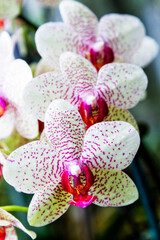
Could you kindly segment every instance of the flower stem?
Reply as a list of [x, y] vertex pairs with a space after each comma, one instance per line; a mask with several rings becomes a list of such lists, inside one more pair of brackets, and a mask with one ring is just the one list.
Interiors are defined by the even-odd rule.
[[28, 212], [28, 207], [24, 207], [20, 206], [11, 205], [9, 206], [0, 206], [1, 209], [5, 210], [10, 212], [11, 211], [26, 212]]

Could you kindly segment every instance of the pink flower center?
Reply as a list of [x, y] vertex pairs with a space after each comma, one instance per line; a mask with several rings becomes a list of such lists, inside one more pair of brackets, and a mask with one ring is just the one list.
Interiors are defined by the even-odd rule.
[[101, 98], [97, 92], [91, 91], [93, 92], [86, 92], [80, 96], [80, 102], [79, 107], [78, 109], [85, 124], [89, 127], [94, 124], [102, 121], [104, 117], [108, 115], [109, 112], [108, 107], [104, 99], [102, 97]]
[[107, 43], [102, 42], [99, 42], [92, 44], [89, 51], [89, 59], [93, 65], [94, 65], [97, 70], [98, 72], [99, 70], [103, 65], [113, 62], [114, 59], [114, 55], [112, 49], [105, 44]]
[[6, 227], [0, 227], [0, 240], [5, 240], [6, 234]]
[[[67, 171], [64, 171], [61, 178], [62, 186], [64, 191], [71, 193], [74, 197], [69, 203], [78, 207], [86, 207], [96, 200], [97, 196], [88, 195], [88, 192], [91, 186], [93, 185], [94, 181], [94, 177], [91, 171], [88, 166], [84, 165], [80, 167], [81, 170], [85, 176], [86, 180], [86, 182], [85, 184], [81, 182], [81, 177], [83, 177], [79, 174], [75, 173], [77, 175], [73, 175], [71, 172]], [[72, 186], [70, 180], [70, 176], [72, 176], [74, 180], [75, 187]]]
[[6, 109], [7, 105], [4, 99], [0, 97], [0, 117], [3, 116], [4, 113]]
[[4, 19], [0, 19], [0, 29], [3, 29], [4, 28], [5, 20]]

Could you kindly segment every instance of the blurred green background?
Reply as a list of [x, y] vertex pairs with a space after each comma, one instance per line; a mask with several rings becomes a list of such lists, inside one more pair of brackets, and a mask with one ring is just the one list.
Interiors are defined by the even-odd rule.
[[[97, 207], [93, 204], [85, 209], [77, 208], [73, 206], [59, 219], [55, 222], [47, 226], [39, 228], [31, 228], [27, 222], [25, 213], [14, 213], [24, 224], [29, 229], [33, 229], [38, 235], [37, 240], [44, 240], [48, 239], [57, 240], [61, 240], [65, 239], [74, 240], [98, 240], [156, 240], [160, 239], [159, 231], [160, 227], [160, 136], [160, 97], [160, 53], [153, 62], [149, 66], [144, 69], [148, 77], [149, 81], [146, 99], [142, 101], [131, 111], [138, 122], [140, 129], [141, 137], [141, 146], [133, 164], [126, 171], [135, 182], [139, 190], [140, 196], [139, 200], [130, 206], [118, 208], [105, 208]], [[160, 0], [131, 0], [127, 1], [123, 0], [83, 0], [82, 2], [92, 10], [99, 18], [108, 13], [125, 13], [134, 15], [140, 18], [145, 25], [147, 34], [152, 37], [160, 44]], [[35, 49], [34, 40], [34, 33], [37, 27], [41, 24], [48, 21], [60, 21], [61, 19], [58, 8], [46, 8], [41, 6], [33, 0], [26, 0], [24, 4], [20, 18], [24, 20], [28, 26], [24, 30], [24, 34], [25, 42], [27, 47], [24, 56], [25, 60], [29, 63], [39, 60], [39, 56]], [[28, 206], [32, 196], [16, 192], [13, 188], [9, 186], [2, 180], [0, 184], [1, 191], [0, 195], [1, 199], [1, 205], [14, 204], [18, 205]], [[20, 240], [25, 239], [31, 239], [20, 230], [16, 230]]]

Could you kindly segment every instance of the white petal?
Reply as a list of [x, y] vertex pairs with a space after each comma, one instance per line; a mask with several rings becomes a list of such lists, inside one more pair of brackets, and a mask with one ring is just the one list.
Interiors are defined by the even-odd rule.
[[72, 195], [66, 192], [62, 189], [61, 183], [56, 186], [49, 185], [45, 188], [34, 195], [32, 200], [29, 206], [28, 215], [28, 220], [31, 226], [43, 226], [52, 222], [58, 219], [61, 215], [65, 213], [69, 207], [69, 202], [72, 198]]
[[147, 77], [143, 70], [138, 66], [132, 64], [122, 63], [111, 63], [103, 66], [100, 70], [98, 76], [97, 86], [96, 87], [99, 91], [102, 96], [106, 101], [108, 104], [127, 109], [134, 107], [141, 99], [146, 89], [148, 81]]
[[59, 65], [59, 57], [63, 52], [68, 51], [72, 51], [78, 53], [82, 52], [84, 47], [82, 41], [82, 40], [71, 28], [60, 22], [53, 22], [55, 23], [50, 22], [50, 23], [43, 24], [43, 25], [39, 27], [36, 33], [35, 38], [37, 49], [42, 58], [53, 68], [58, 69]]
[[0, 0], [0, 18], [4, 19], [5, 18], [12, 18], [18, 15], [20, 11], [20, 5], [22, 4], [22, 0]]
[[37, 118], [36, 118], [32, 115], [29, 110], [24, 107], [26, 106], [22, 106], [15, 111], [16, 116], [16, 120], [15, 123], [17, 131], [25, 138], [30, 139], [36, 138], [37, 137], [39, 132], [38, 129], [38, 122]]
[[74, 161], [79, 161], [80, 153], [81, 155], [83, 141], [85, 130], [84, 124], [80, 115], [76, 108], [68, 102], [64, 100], [54, 100], [49, 106], [46, 113], [45, 120], [45, 130], [47, 138], [61, 155], [60, 155], [62, 159], [63, 159], [67, 162]]
[[99, 206], [105, 207], [108, 206], [113, 206], [117, 207], [120, 206], [124, 206], [132, 203], [138, 199], [138, 192], [136, 187], [132, 180], [128, 177], [128, 175], [121, 171], [117, 171], [97, 170], [93, 170], [93, 173], [95, 177], [95, 181], [89, 192], [92, 195], [97, 196], [97, 198], [93, 203]]
[[133, 126], [128, 123], [120, 121], [113, 121], [111, 122], [103, 122], [95, 124], [88, 129], [85, 135], [82, 155], [81, 162], [85, 163], [91, 168], [97, 168], [97, 169], [101, 168], [111, 170], [120, 170], [125, 168], [130, 165], [138, 149], [140, 142], [140, 138], [138, 133]]
[[85, 91], [87, 91], [91, 90], [95, 86], [97, 79], [97, 71], [96, 69], [88, 60], [81, 56], [71, 52], [64, 52], [60, 57], [60, 64], [61, 70], [66, 76], [66, 77], [70, 82], [74, 90], [73, 91], [72, 98], [71, 102], [74, 104], [77, 104], [78, 96]]
[[1, 68], [0, 73], [0, 88], [2, 88], [1, 84], [3, 85], [6, 78], [6, 74], [7, 72], [8, 66], [11, 62], [13, 59], [13, 47], [11, 38], [7, 32], [5, 31], [4, 31], [0, 33], [0, 64]]
[[90, 41], [94, 42], [96, 39], [98, 28], [98, 20], [94, 13], [88, 8], [86, 6], [79, 2], [73, 1], [62, 1], [60, 5], [60, 10], [64, 23], [69, 26], [76, 32], [85, 40], [83, 41]]
[[99, 37], [105, 42], [106, 42], [108, 46], [112, 48], [114, 54], [115, 60], [116, 61], [128, 61], [132, 55], [139, 46], [145, 34], [145, 30], [142, 22], [137, 17], [129, 15], [121, 14], [109, 14], [104, 16], [100, 19], [99, 26]]
[[22, 97], [23, 91], [26, 85], [32, 78], [32, 73], [30, 68], [26, 62], [20, 59], [16, 59], [18, 60], [13, 61], [8, 68], [4, 88], [5, 95], [9, 102], [10, 101], [14, 103], [12, 104], [16, 104], [18, 105], [22, 103]]
[[11, 185], [15, 187], [18, 191], [22, 191], [28, 193], [33, 193], [39, 190], [44, 188], [48, 183], [55, 183], [60, 178], [60, 174], [62, 170], [61, 161], [58, 157], [54, 150], [50, 148], [50, 147], [47, 143], [39, 141], [34, 141], [22, 146], [11, 153], [8, 157], [3, 168], [3, 175], [6, 181]]
[[61, 73], [57, 72], [48, 72], [34, 78], [26, 87], [24, 91], [24, 100], [26, 104], [30, 110], [39, 120], [44, 121], [44, 118], [46, 110], [49, 105], [53, 100], [61, 98], [66, 99], [70, 99], [72, 95], [73, 89], [72, 91], [72, 87], [66, 78]]
[[1, 71], [2, 69], [3, 71], [2, 66], [5, 67], [5, 65], [9, 64], [13, 59], [13, 46], [11, 38], [9, 34], [5, 31], [4, 31], [0, 33], [0, 57]]
[[8, 109], [7, 109], [2, 117], [0, 117], [0, 139], [3, 139], [9, 136], [12, 132], [14, 128], [15, 124], [15, 113], [13, 109], [14, 108], [12, 108], [8, 106]]
[[137, 50], [131, 58], [130, 61], [131, 63], [136, 64], [142, 67], [146, 67], [157, 55], [159, 50], [159, 46], [155, 40], [147, 36], [143, 39], [143, 40], [141, 44]]

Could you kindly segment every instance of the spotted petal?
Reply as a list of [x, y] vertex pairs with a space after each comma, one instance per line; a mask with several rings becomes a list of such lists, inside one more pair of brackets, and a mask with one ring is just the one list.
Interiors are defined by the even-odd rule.
[[99, 169], [101, 168], [111, 170], [120, 170], [126, 168], [132, 161], [138, 149], [140, 141], [139, 135], [133, 126], [128, 123], [120, 121], [114, 121], [110, 122], [103, 122], [95, 124], [88, 129], [85, 135], [82, 155], [81, 162], [85, 163], [91, 168], [95, 168]]
[[34, 78], [26, 87], [24, 91], [24, 100], [26, 104], [29, 108], [30, 110], [39, 120], [44, 121], [44, 118], [46, 110], [49, 105], [53, 100], [61, 98], [66, 99], [70, 99], [72, 95], [73, 90], [72, 87], [67, 79], [61, 73], [55, 72], [48, 72]]
[[65, 1], [60, 3], [60, 10], [64, 23], [69, 26], [76, 32], [86, 41], [90, 41], [95, 42], [96, 40], [97, 33], [98, 29], [98, 20], [94, 13], [91, 10], [81, 3], [73, 1]]
[[29, 110], [24, 107], [26, 106], [20, 106], [22, 107], [17, 108], [15, 112], [16, 116], [15, 125], [18, 132], [24, 137], [28, 139], [32, 139], [37, 137], [38, 135], [38, 122], [36, 118], [32, 115]]
[[60, 57], [60, 63], [61, 71], [65, 74], [67, 79], [69, 80], [74, 89], [72, 97], [72, 101], [75, 105], [76, 103], [78, 93], [79, 94], [82, 92], [87, 91], [93, 88], [96, 83], [97, 79], [97, 72], [94, 66], [87, 60], [81, 56], [71, 52], [65, 52], [67, 53], [63, 53]]
[[137, 124], [133, 116], [132, 115], [128, 110], [112, 106], [113, 105], [108, 105], [109, 113], [103, 120], [104, 121], [124, 121], [130, 123], [138, 132], [139, 130]]
[[49, 185], [42, 190], [38, 192], [34, 195], [29, 207], [28, 214], [28, 220], [31, 226], [43, 226], [52, 222], [59, 218], [60, 216], [66, 212], [69, 207], [69, 201], [71, 200], [72, 196], [72, 195], [62, 190], [61, 182], [55, 186], [51, 185]]
[[95, 177], [95, 181], [89, 192], [92, 195], [97, 196], [97, 198], [93, 203], [99, 206], [105, 207], [108, 206], [124, 206], [132, 203], [138, 199], [138, 192], [136, 187], [132, 180], [125, 173], [121, 171], [117, 171], [99, 170], [93, 170], [94, 175]]
[[0, 57], [1, 71], [3, 71], [3, 68], [7, 66], [8, 68], [8, 64], [13, 60], [13, 46], [11, 38], [7, 32], [5, 31], [4, 31], [0, 33]]
[[56, 154], [54, 150], [50, 148], [50, 147], [47, 143], [39, 141], [35, 141], [27, 144], [17, 149], [9, 155], [5, 163], [3, 170], [3, 174], [5, 179], [10, 185], [14, 186], [17, 190], [22, 191], [28, 193], [33, 193], [45, 187], [49, 183], [58, 181], [59, 175], [61, 171], [61, 163]]
[[12, 108], [8, 106], [8, 108], [5, 112], [3, 116], [0, 117], [0, 139], [3, 139], [9, 136], [12, 132], [14, 128], [15, 124], [15, 113], [13, 109], [14, 108]]
[[144, 67], [148, 65], [157, 55], [158, 53], [159, 47], [156, 41], [153, 39], [147, 36], [143, 39], [143, 40], [141, 44], [137, 50], [131, 58], [129, 62], [136, 64], [142, 67]]
[[0, 0], [0, 19], [2, 19], [9, 18], [9, 19], [14, 17], [18, 15], [20, 11], [20, 5], [22, 4], [22, 0]]
[[129, 15], [111, 14], [109, 14], [104, 16], [100, 19], [99, 26], [99, 38], [106, 42], [109, 47], [111, 47], [114, 53], [115, 61], [124, 61], [128, 62], [128, 61], [132, 55], [139, 46], [145, 34], [145, 30], [143, 25], [142, 23], [137, 17]]
[[[33, 239], [37, 238], [36, 237], [36, 234], [33, 232], [26, 229], [19, 220], [9, 213], [2, 209], [0, 209], [0, 226], [5, 226], [7, 227], [6, 232], [7, 236], [5, 237], [9, 237], [5, 239], [13, 239], [13, 238], [8, 238], [15, 235], [15, 232], [12, 226], [16, 227], [20, 229], [26, 233]], [[14, 240], [15, 239], [17, 238], [14, 238]]]
[[79, 160], [80, 154], [81, 154], [83, 141], [85, 130], [84, 124], [80, 115], [74, 106], [72, 105], [68, 102], [64, 100], [54, 100], [49, 106], [46, 113], [45, 120], [45, 130], [47, 138], [52, 144], [53, 147], [61, 154], [61, 158], [65, 160], [66, 161], [70, 161]]
[[96, 87], [102, 96], [106, 101], [108, 104], [127, 109], [134, 107], [140, 100], [144, 94], [148, 82], [147, 77], [143, 70], [138, 66], [132, 64], [122, 63], [110, 63], [112, 64], [107, 64], [102, 67], [99, 72], [98, 77], [97, 85]]
[[26, 62], [20, 59], [16, 59], [18, 60], [13, 61], [8, 68], [8, 70], [4, 85], [4, 90], [6, 98], [14, 104], [20, 105], [22, 102], [22, 97], [23, 91], [26, 85], [32, 78], [32, 73], [30, 68]]
[[51, 23], [42, 24], [44, 25], [40, 26], [36, 33], [35, 38], [37, 49], [42, 58], [53, 68], [55, 69], [59, 69], [59, 57], [63, 52], [67, 51], [71, 51], [79, 53], [83, 51], [84, 46], [83, 45], [82, 40], [71, 28], [60, 22], [53, 23], [49, 22]]

